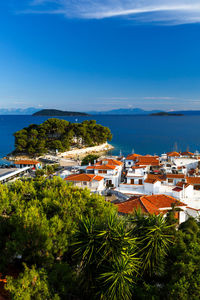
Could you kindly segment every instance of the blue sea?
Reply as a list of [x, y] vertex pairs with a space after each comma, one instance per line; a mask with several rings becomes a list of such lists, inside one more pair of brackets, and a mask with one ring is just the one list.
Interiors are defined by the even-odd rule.
[[[100, 115], [102, 116], [76, 117], [60, 117], [63, 119], [73, 122], [81, 122], [87, 119], [95, 119], [98, 123], [109, 127], [113, 135], [113, 139], [111, 143], [115, 148], [112, 152], [113, 155], [119, 155], [120, 150], [124, 156], [134, 151], [139, 154], [161, 154], [173, 150], [176, 144], [177, 149], [183, 151], [187, 149], [191, 151], [200, 151], [200, 116], [127, 116], [122, 116], [118, 115], [106, 116]], [[6, 116], [0, 115], [0, 157], [3, 157], [14, 150], [14, 140], [13, 133], [31, 124], [39, 124], [48, 119], [48, 117], [20, 116]]]

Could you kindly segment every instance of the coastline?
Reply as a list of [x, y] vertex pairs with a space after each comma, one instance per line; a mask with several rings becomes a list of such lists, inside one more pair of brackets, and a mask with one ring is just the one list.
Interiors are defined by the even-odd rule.
[[[75, 160], [79, 159], [83, 159], [86, 155], [91, 154], [100, 154], [102, 155], [107, 152], [115, 148], [107, 142], [97, 146], [81, 148], [82, 149], [77, 148], [64, 152], [56, 154], [58, 155], [53, 155], [59, 159], [75, 159]], [[44, 158], [49, 155], [52, 155], [49, 153], [47, 153], [41, 156], [37, 157], [34, 158], [30, 156], [25, 154], [19, 155], [14, 155], [11, 153], [12, 154], [8, 154], [5, 158], [9, 161], [15, 161], [23, 159], [27, 160], [28, 159], [34, 159], [38, 160], [42, 158]]]

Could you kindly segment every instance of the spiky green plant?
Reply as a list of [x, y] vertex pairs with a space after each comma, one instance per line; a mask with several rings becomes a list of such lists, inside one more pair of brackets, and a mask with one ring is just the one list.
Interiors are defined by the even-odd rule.
[[133, 282], [132, 276], [138, 269], [139, 260], [136, 250], [136, 239], [131, 237], [131, 232], [127, 230], [127, 225], [123, 218], [120, 218], [117, 214], [113, 213], [101, 222], [98, 220], [86, 218], [82, 218], [79, 225], [75, 238], [75, 242], [73, 243], [75, 259], [79, 262], [78, 271], [80, 275], [80, 280], [81, 286], [88, 297], [98, 298], [100, 295], [108, 298], [109, 290], [112, 290], [112, 295], [116, 294], [116, 298], [111, 299], [130, 299], [128, 298], [122, 298], [123, 291], [127, 291], [126, 295], [130, 295]]
[[131, 255], [129, 254], [116, 258], [110, 264], [108, 271], [101, 274], [99, 278], [102, 284], [101, 299], [112, 300], [127, 300], [132, 299], [132, 294], [134, 282], [134, 276], [138, 271], [138, 258], [133, 254]]
[[163, 259], [167, 254], [168, 249], [171, 242], [172, 244], [172, 236], [168, 232], [172, 225], [167, 225], [166, 221], [162, 215], [152, 215], [144, 220], [144, 225], [143, 232], [140, 238], [140, 254], [142, 261], [142, 268], [143, 272], [147, 272], [151, 276], [154, 272], [158, 272], [161, 270]]

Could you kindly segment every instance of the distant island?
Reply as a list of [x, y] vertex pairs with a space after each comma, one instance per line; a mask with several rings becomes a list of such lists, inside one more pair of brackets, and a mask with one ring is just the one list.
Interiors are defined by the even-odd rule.
[[144, 115], [149, 115], [151, 113], [155, 113], [160, 112], [160, 110], [156, 110], [146, 111], [142, 109], [138, 108], [119, 108], [121, 109], [116, 109], [105, 111], [89, 111], [87, 112], [91, 115], [135, 115], [139, 116]]
[[34, 113], [33, 112], [33, 116], [87, 116], [90, 114], [79, 112], [65, 111], [54, 109], [43, 109], [41, 110]]
[[163, 115], [168, 116], [166, 115], [179, 116], [200, 116], [200, 110], [189, 110], [171, 111], [152, 110], [145, 110], [138, 108], [119, 108], [121, 109], [117, 109], [105, 111], [88, 111], [87, 113], [91, 115], [122, 115], [141, 116], [148, 116], [152, 114], [157, 114], [158, 112], [158, 117], [162, 112], [161, 116]]
[[156, 113], [152, 113], [148, 115], [150, 116], [182, 116], [185, 114], [178, 113], [164, 112], [160, 112]]

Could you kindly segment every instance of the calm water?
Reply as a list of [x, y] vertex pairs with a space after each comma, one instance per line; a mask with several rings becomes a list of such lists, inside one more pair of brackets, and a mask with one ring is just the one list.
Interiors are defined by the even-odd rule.
[[[121, 149], [123, 155], [126, 155], [134, 149], [136, 153], [143, 154], [161, 154], [161, 153], [173, 150], [175, 143], [177, 143], [178, 149], [184, 151], [187, 147], [191, 151], [200, 150], [200, 116], [182, 116], [178, 117], [174, 116], [168, 117], [138, 116], [91, 116], [89, 117], [78, 117], [78, 122], [88, 119], [95, 119], [99, 123], [110, 128], [113, 135], [113, 139], [111, 143], [115, 146], [114, 155], [118, 155]], [[0, 116], [0, 157], [3, 157], [14, 149], [14, 140], [13, 133], [30, 124], [39, 124], [49, 118], [44, 117], [22, 116]], [[76, 122], [77, 117], [63, 117], [61, 118], [72, 122]]]

